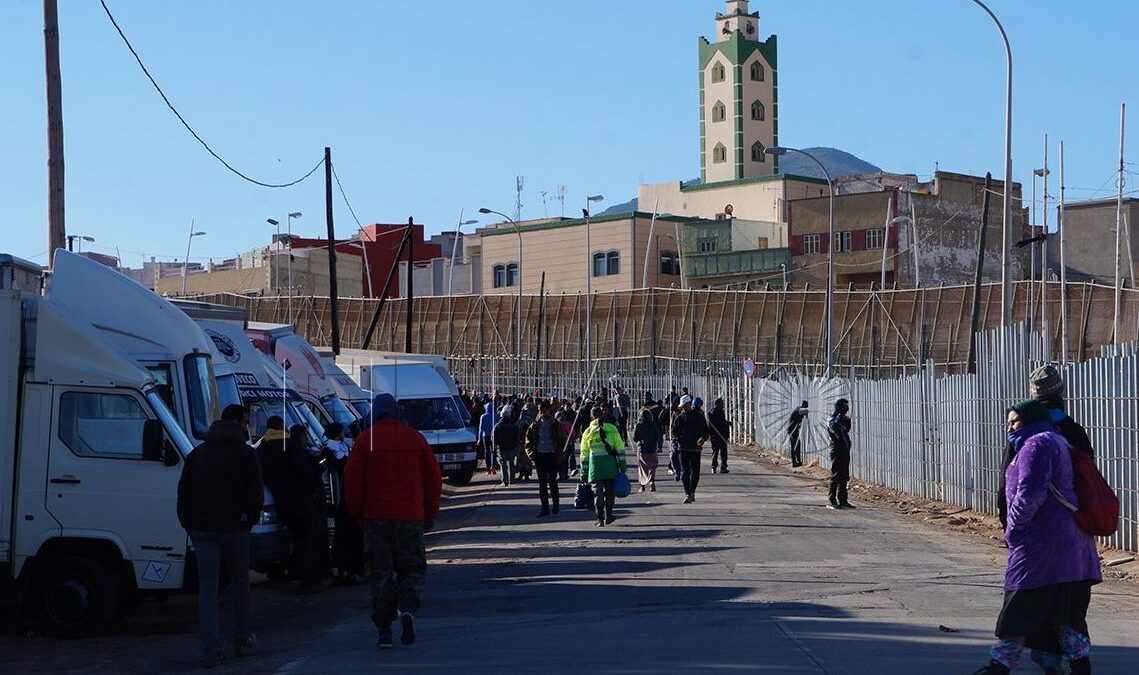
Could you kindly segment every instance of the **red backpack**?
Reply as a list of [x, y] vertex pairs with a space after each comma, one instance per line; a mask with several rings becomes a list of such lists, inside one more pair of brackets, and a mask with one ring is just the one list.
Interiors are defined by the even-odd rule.
[[1072, 459], [1074, 485], [1079, 507], [1067, 501], [1054, 485], [1049, 485], [1050, 490], [1063, 505], [1073, 512], [1076, 523], [1081, 529], [1095, 536], [1111, 536], [1117, 533], [1119, 524], [1120, 502], [1117, 496], [1099, 471], [1091, 454], [1073, 448], [1070, 454]]

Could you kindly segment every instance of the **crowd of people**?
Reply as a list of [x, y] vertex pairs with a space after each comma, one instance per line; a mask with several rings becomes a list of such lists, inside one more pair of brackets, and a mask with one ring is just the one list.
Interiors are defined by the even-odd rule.
[[[258, 521], [263, 505], [263, 485], [269, 489], [293, 544], [287, 570], [302, 592], [321, 590], [325, 576], [334, 570], [346, 582], [371, 581], [372, 616], [380, 648], [393, 646], [393, 624], [399, 622], [401, 643], [415, 643], [415, 617], [427, 564], [424, 540], [440, 508], [442, 474], [425, 437], [403, 421], [399, 405], [391, 395], [380, 394], [352, 440], [337, 423], [325, 430], [328, 441], [317, 456], [307, 446], [304, 426], [286, 429], [282, 417], [270, 417], [264, 435], [251, 445], [246, 410], [229, 405], [185, 463], [179, 489], [178, 516], [193, 542], [198, 564], [200, 637], [205, 666], [225, 661], [218, 625], [218, 585], [224, 569], [233, 588], [233, 653], [240, 655], [257, 644], [249, 619], [249, 531]], [[1092, 455], [1087, 432], [1065, 412], [1063, 380], [1055, 366], [1044, 366], [1032, 375], [1031, 398], [1007, 409], [1008, 440], [999, 498], [1000, 518], [1009, 552], [1002, 606], [988, 663], [974, 675], [998, 675], [1015, 670], [1025, 649], [1046, 673], [1091, 673], [1087, 616], [1092, 586], [1102, 580], [1094, 537], [1078, 523], [1074, 454]], [[655, 492], [659, 456], [667, 451], [669, 473], [683, 486], [685, 505], [696, 501], [704, 446], [710, 444], [712, 473], [728, 473], [728, 440], [732, 426], [721, 398], [706, 411], [702, 398], [674, 388], [661, 400], [644, 391], [638, 411], [620, 386], [572, 398], [464, 393], [487, 472], [505, 487], [537, 479], [540, 519], [561, 512], [559, 482], [577, 478], [576, 506], [593, 510], [598, 528], [615, 523], [614, 504], [628, 489], [626, 449], [635, 447], [639, 492]], [[840, 397], [824, 425], [830, 445], [831, 472], [827, 508], [853, 509], [848, 492], [852, 447], [850, 401]], [[802, 438], [810, 411], [807, 400], [792, 412], [787, 427], [791, 464], [802, 466]], [[335, 536], [329, 541], [324, 504], [326, 474], [344, 489], [335, 514]]]

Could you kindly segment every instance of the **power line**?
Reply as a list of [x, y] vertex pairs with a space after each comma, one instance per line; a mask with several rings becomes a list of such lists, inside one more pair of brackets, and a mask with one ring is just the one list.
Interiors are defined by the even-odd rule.
[[338, 176], [334, 164], [332, 166], [332, 173], [340, 193], [350, 213], [354, 219], [359, 229], [362, 229], [363, 227], [352, 206], [349, 201]]
[[274, 184], [259, 181], [248, 176], [235, 168], [213, 150], [209, 145], [188, 123], [174, 106], [147, 68], [137, 52], [119, 25], [107, 6], [105, 0], [100, 0], [101, 5], [109, 19], [142, 70], [168, 107], [187, 130], [205, 149], [227, 169], [241, 178], [258, 186], [269, 188], [285, 188], [298, 184], [312, 175], [324, 163], [322, 158], [311, 170], [299, 178], [286, 183]]

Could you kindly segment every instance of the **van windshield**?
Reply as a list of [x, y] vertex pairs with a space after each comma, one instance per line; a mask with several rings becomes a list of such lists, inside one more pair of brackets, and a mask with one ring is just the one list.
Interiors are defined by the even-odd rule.
[[191, 433], [195, 438], [204, 439], [212, 421], [220, 418], [220, 409], [218, 403], [218, 394], [209, 354], [194, 354], [184, 358], [184, 368], [187, 385], [187, 398], [189, 406]]
[[218, 394], [218, 402], [219, 408], [223, 409], [230, 405], [241, 405], [242, 401], [236, 381], [236, 377], [232, 374], [216, 375], [216, 383]]
[[454, 399], [449, 396], [444, 397], [417, 399], [400, 399], [399, 404], [407, 424], [420, 431], [444, 430], [461, 429], [467, 424], [455, 403]]
[[325, 412], [332, 420], [341, 424], [346, 428], [354, 422], [358, 418], [353, 413], [336, 394], [329, 394], [319, 399], [321, 406]]

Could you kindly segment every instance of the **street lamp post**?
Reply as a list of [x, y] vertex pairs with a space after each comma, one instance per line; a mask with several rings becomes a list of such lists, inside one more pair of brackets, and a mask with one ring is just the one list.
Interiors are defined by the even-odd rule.
[[188, 260], [189, 259], [191, 244], [194, 237], [206, 235], [206, 231], [193, 231], [193, 220], [188, 238], [186, 256], [184, 260], [182, 275], [181, 293], [184, 297], [187, 292]]
[[587, 257], [587, 273], [586, 278], [587, 286], [586, 309], [586, 329], [585, 333], [586, 343], [586, 367], [587, 377], [592, 378], [592, 324], [591, 319], [592, 301], [592, 278], [594, 270], [593, 255], [591, 245], [590, 204], [604, 200], [603, 195], [587, 196], [586, 206], [583, 210], [585, 225]]
[[1000, 32], [1006, 54], [1006, 89], [1005, 112], [1005, 153], [1002, 238], [1001, 252], [1002, 286], [1002, 326], [1011, 325], [1011, 290], [1009, 276], [1010, 231], [1012, 214], [1011, 203], [1012, 168], [1012, 52], [1006, 31], [992, 10], [982, 0], [971, 0], [990, 16]]
[[835, 234], [835, 193], [833, 180], [823, 163], [812, 154], [800, 149], [776, 146], [766, 148], [765, 153], [775, 156], [783, 156], [790, 152], [794, 152], [803, 155], [815, 163], [821, 170], [827, 182], [829, 190], [829, 206], [828, 227], [829, 233], [827, 267], [826, 311], [826, 368], [825, 375], [828, 379], [833, 376], [834, 304], [834, 256]]
[[523, 240], [520, 228], [517, 222], [505, 214], [484, 207], [479, 209], [480, 214], [494, 214], [502, 217], [513, 226], [518, 238], [518, 266], [517, 278], [518, 292], [516, 328], [516, 347], [519, 372], [521, 371], [522, 359], [522, 303], [523, 299], [522, 276], [523, 250]]
[[78, 239], [79, 243], [79, 252], [82, 252], [82, 241], [95, 242], [95, 238], [90, 236], [80, 235], [67, 235], [67, 244], [69, 252], [73, 251], [73, 242]]
[[448, 296], [453, 296], [453, 282], [454, 268], [456, 263], [458, 246], [461, 235], [461, 228], [466, 225], [478, 224], [478, 220], [462, 220], [462, 211], [457, 226], [456, 235], [452, 243], [451, 265], [448, 278]]
[[[279, 222], [280, 221], [270, 218], [265, 221], [276, 228], [276, 235], [274, 241], [275, 246], [281, 246]], [[276, 261], [278, 264], [273, 264], [275, 273], [274, 286], [279, 298], [280, 293], [279, 264], [279, 256]]]
[[[302, 212], [291, 212], [287, 214], [287, 242], [288, 250], [287, 273], [287, 279], [289, 288], [288, 303], [288, 314], [290, 324], [295, 324], [295, 320], [293, 314], [293, 285], [291, 272], [292, 262], [292, 255], [291, 250], [293, 241], [291, 230], [291, 221], [302, 216]], [[328, 255], [335, 255], [331, 250]], [[333, 245], [332, 241], [329, 245]]]

